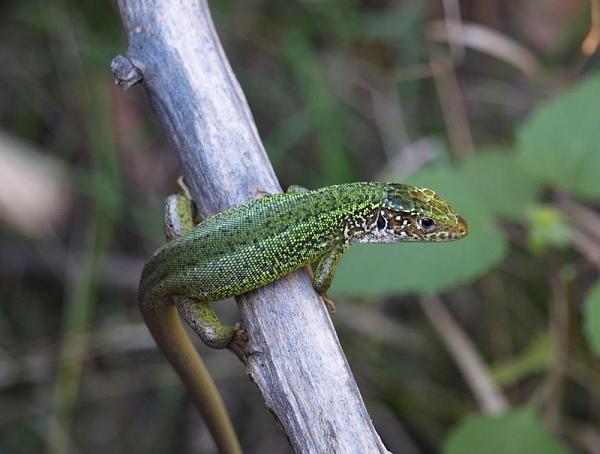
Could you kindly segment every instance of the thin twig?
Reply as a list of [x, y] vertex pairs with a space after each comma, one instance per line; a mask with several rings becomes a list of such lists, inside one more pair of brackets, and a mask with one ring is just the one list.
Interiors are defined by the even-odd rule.
[[566, 193], [558, 193], [558, 208], [565, 214], [571, 229], [571, 237], [573, 246], [585, 257], [592, 263], [600, 269], [600, 215], [596, 212], [578, 202], [573, 199]]
[[467, 47], [486, 54], [503, 61], [517, 68], [529, 77], [533, 76], [539, 71], [540, 65], [538, 58], [520, 43], [501, 33], [479, 24], [465, 23], [455, 23], [448, 20], [444, 21], [435, 21], [428, 25], [427, 37], [432, 41], [448, 42], [452, 46], [453, 42], [460, 44], [460, 48]]
[[[460, 34], [456, 40], [450, 43], [450, 53], [444, 58], [437, 56], [434, 51], [433, 44], [429, 43], [430, 66], [448, 133], [452, 152], [457, 159], [464, 159], [473, 151], [474, 145], [463, 95], [458, 80], [456, 73], [455, 61], [461, 61], [464, 57], [464, 44]], [[443, 4], [445, 14], [444, 21], [449, 24], [461, 24], [460, 6], [457, 0], [444, 0]], [[449, 30], [451, 25], [447, 25]]]
[[499, 414], [509, 408], [509, 404], [499, 387], [495, 383], [473, 343], [443, 304], [438, 296], [422, 296], [419, 300], [422, 308], [429, 320], [440, 336], [462, 374], [468, 383], [482, 410], [489, 414]]
[[549, 373], [542, 384], [531, 399], [533, 404], [544, 408], [543, 417], [546, 423], [556, 432], [560, 432], [561, 420], [561, 410], [563, 395], [563, 387], [567, 374], [567, 365], [569, 354], [569, 334], [568, 329], [569, 321], [568, 296], [564, 279], [554, 257], [550, 256], [548, 261], [550, 265], [550, 288], [551, 292], [549, 329], [553, 345], [553, 362]]

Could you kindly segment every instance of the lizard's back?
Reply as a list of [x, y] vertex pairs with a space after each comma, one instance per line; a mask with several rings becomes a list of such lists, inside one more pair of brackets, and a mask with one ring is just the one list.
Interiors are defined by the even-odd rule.
[[344, 239], [344, 225], [350, 217], [365, 216], [377, 207], [385, 194], [385, 186], [380, 183], [354, 183], [345, 185], [331, 186], [319, 190], [289, 194], [278, 194], [262, 198], [213, 216], [198, 225], [189, 233], [166, 244], [155, 253], [145, 266], [140, 286], [141, 297], [160, 297], [171, 294], [182, 295], [205, 301], [213, 301], [241, 294], [269, 283], [317, 259]]

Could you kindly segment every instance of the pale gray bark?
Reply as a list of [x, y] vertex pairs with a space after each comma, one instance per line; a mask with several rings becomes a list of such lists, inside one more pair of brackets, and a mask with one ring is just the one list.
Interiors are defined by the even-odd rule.
[[[265, 152], [246, 101], [219, 42], [206, 2], [198, 0], [118, 0], [120, 12], [129, 37], [129, 47], [125, 55], [114, 58], [112, 67], [116, 82], [126, 88], [140, 81], [145, 87], [163, 128], [180, 160], [183, 174], [204, 216], [247, 202], [264, 192], [275, 193], [281, 189]], [[237, 299], [244, 325], [250, 337], [250, 349], [255, 353], [246, 360], [249, 374], [260, 390], [267, 406], [276, 417], [297, 453], [347, 453], [386, 452], [366, 410], [324, 305], [314, 292], [308, 274], [301, 271]]]

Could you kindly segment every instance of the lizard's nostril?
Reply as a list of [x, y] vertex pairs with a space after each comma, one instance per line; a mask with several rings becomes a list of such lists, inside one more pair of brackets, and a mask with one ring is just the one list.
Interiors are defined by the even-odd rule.
[[458, 222], [458, 227], [457, 229], [460, 235], [465, 236], [469, 233], [469, 226], [467, 222], [462, 216], [458, 215], [457, 214]]

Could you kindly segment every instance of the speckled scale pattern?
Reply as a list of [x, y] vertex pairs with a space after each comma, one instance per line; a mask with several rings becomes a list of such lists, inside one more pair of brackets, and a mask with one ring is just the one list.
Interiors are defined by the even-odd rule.
[[416, 235], [423, 235], [416, 222], [418, 215], [436, 216], [446, 232], [462, 219], [440, 198], [429, 190], [398, 184], [365, 182], [331, 186], [311, 191], [267, 196], [213, 216], [198, 225], [190, 232], [158, 249], [145, 266], [140, 285], [140, 301], [147, 301], [172, 295], [184, 295], [199, 301], [214, 301], [241, 294], [269, 283], [307, 264], [318, 260], [337, 246], [350, 243], [371, 235], [374, 242], [382, 241], [390, 242], [403, 240], [393, 231], [383, 233], [388, 236], [382, 240], [382, 232], [376, 232], [377, 218], [383, 215], [390, 216], [389, 225], [402, 216], [408, 216]]
[[[467, 222], [443, 199], [431, 189], [421, 188], [399, 184], [389, 183], [387, 195], [382, 206], [381, 216], [385, 216], [390, 227], [396, 235], [401, 237], [400, 241], [418, 241], [422, 242], [433, 241], [450, 241], [462, 238], [467, 235], [469, 231]], [[435, 221], [436, 229], [429, 231], [424, 230], [418, 221], [423, 217], [429, 217]]]
[[166, 244], [155, 253], [145, 266], [141, 284], [141, 299], [172, 294], [183, 294], [201, 301], [212, 301], [240, 294], [261, 286], [316, 260], [342, 239], [346, 219], [367, 215], [381, 203], [386, 193], [384, 186], [377, 183], [355, 183], [347, 185], [332, 186], [308, 192], [271, 195], [213, 216], [198, 225], [189, 233]]

